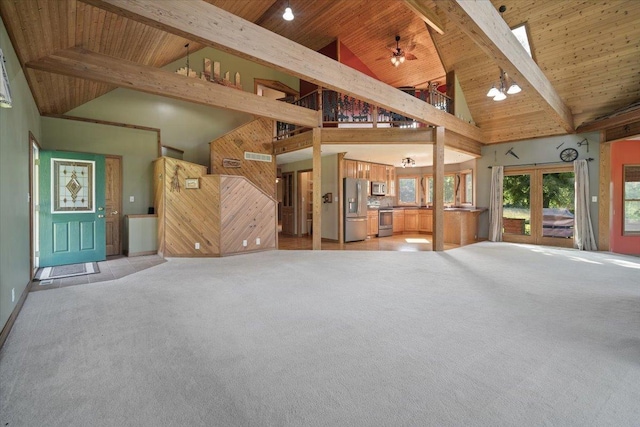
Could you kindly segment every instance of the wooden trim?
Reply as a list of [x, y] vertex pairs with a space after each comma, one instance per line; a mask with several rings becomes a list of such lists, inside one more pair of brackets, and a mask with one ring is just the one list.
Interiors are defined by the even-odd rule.
[[441, 20], [435, 12], [429, 7], [427, 5], [416, 0], [405, 0], [406, 6], [416, 14], [421, 19], [432, 29], [440, 35], [444, 34], [444, 25]]
[[184, 154], [184, 150], [177, 148], [164, 144], [163, 143], [162, 147], [165, 148]]
[[444, 11], [449, 19], [454, 23], [468, 36], [511, 77], [515, 79], [525, 92], [525, 96], [529, 96], [546, 112], [550, 119], [561, 126], [568, 133], [574, 133], [573, 115], [571, 111], [560, 97], [548, 79], [538, 66], [522, 47], [492, 3], [488, 1], [442, 0], [438, 2], [439, 8]]
[[127, 218], [133, 219], [138, 218], [143, 218], [156, 217], [159, 215], [155, 214], [129, 214], [124, 216]]
[[[185, 38], [207, 45], [278, 70], [313, 83], [402, 114], [424, 123], [445, 127], [452, 131], [477, 141], [483, 142], [483, 133], [479, 128], [412, 96], [312, 50], [206, 2], [160, 2], [153, 0], [86, 0], [88, 4]], [[193, 25], [193, 16], [198, 16], [198, 25]], [[309, 127], [316, 126], [295, 123]]]
[[254, 78], [254, 94], [257, 94], [257, 86], [261, 85], [271, 89], [279, 91], [291, 96], [299, 97], [299, 91], [298, 91], [279, 81], [275, 80], [262, 79]]
[[305, 132], [300, 134], [276, 141], [273, 144], [273, 154], [276, 155], [292, 152], [312, 147], [313, 141], [311, 132]]
[[[317, 123], [317, 113], [312, 110], [274, 100], [232, 88], [195, 78], [190, 78], [153, 67], [97, 53], [78, 47], [55, 52], [50, 55], [27, 63], [27, 67], [38, 70], [90, 80], [125, 88], [213, 107], [231, 110], [283, 121], [305, 127], [314, 127]], [[172, 1], [171, 5], [178, 5]]]
[[131, 124], [87, 118], [75, 116], [71, 116], [62, 114], [43, 114], [43, 117], [55, 118], [60, 119], [70, 120], [103, 125], [122, 127], [126, 128], [146, 131], [155, 132], [157, 133], [157, 153], [158, 157], [162, 157], [161, 129], [157, 128]]
[[444, 251], [444, 178], [445, 174], [444, 159], [445, 135], [445, 129], [442, 127], [437, 127], [435, 131], [435, 142], [433, 145], [433, 186], [434, 190], [433, 205], [433, 227], [432, 238], [433, 242], [432, 249], [435, 251]]
[[16, 319], [19, 314], [30, 291], [33, 282], [29, 281], [29, 283], [25, 287], [17, 303], [7, 321], [2, 329], [0, 333], [0, 348], [1, 350], [7, 339]]
[[612, 218], [611, 211], [612, 206], [611, 193], [611, 144], [604, 141], [605, 135], [605, 131], [600, 131], [600, 149], [599, 158], [600, 162], [599, 169], [599, 187], [598, 220], [598, 247], [600, 251], [610, 251], [611, 219]]
[[631, 111], [588, 123], [580, 125], [576, 130], [577, 133], [582, 133], [599, 130], [605, 130], [614, 127], [623, 126], [640, 120], [640, 107]]
[[313, 250], [321, 250], [321, 243], [322, 229], [321, 225], [322, 189], [322, 167], [321, 150], [322, 128], [315, 128], [312, 130], [313, 150], [313, 170], [312, 174], [313, 184], [313, 218], [312, 216], [313, 225], [312, 246]]
[[433, 131], [431, 128], [413, 129], [389, 128], [375, 128], [365, 129], [343, 128], [323, 128], [322, 133], [322, 144], [330, 144], [334, 145], [345, 144], [383, 144], [387, 145], [394, 144], [433, 144]]

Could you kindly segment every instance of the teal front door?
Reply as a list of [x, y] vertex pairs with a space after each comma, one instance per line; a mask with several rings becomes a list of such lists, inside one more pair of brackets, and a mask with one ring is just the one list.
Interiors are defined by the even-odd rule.
[[105, 163], [104, 156], [91, 154], [55, 151], [40, 151], [40, 235], [40, 251], [39, 266], [43, 267], [105, 260], [106, 251], [104, 210], [105, 202]]

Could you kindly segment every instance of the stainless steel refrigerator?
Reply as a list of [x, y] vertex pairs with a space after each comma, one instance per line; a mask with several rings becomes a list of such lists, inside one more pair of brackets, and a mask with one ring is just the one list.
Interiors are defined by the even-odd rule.
[[344, 237], [346, 242], [365, 240], [367, 236], [367, 207], [368, 189], [369, 181], [362, 179], [344, 178], [343, 186], [344, 206]]

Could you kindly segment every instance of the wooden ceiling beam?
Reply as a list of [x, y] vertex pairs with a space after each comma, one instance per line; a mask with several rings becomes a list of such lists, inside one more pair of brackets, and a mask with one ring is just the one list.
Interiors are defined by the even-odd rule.
[[640, 121], [640, 104], [636, 109], [607, 117], [602, 119], [580, 125], [576, 131], [579, 133], [602, 130], [608, 130], [608, 129], [629, 124]]
[[430, 27], [439, 34], [444, 34], [444, 25], [441, 20], [433, 10], [425, 4], [416, 0], [405, 0], [407, 7], [415, 13], [419, 17]]
[[183, 37], [259, 63], [327, 88], [343, 93], [425, 123], [444, 127], [473, 140], [482, 141], [483, 135], [479, 128], [379, 81], [310, 49], [205, 2], [190, 1], [164, 2], [153, 0], [84, 0], [89, 4]]
[[[534, 99], [538, 101], [540, 108], [547, 112], [550, 118], [569, 133], [574, 133], [574, 125], [573, 116], [570, 110], [565, 104], [542, 71], [522, 47], [506, 23], [490, 1], [446, 0], [439, 0], [438, 5], [457, 26], [466, 34], [510, 76], [514, 79], [523, 90]], [[425, 0], [416, 0], [424, 4]], [[487, 89], [491, 82], [487, 82]]]
[[259, 96], [251, 93], [195, 78], [191, 78], [155, 68], [77, 48], [70, 48], [25, 64], [29, 68], [105, 83], [120, 87], [200, 104], [208, 106], [233, 110], [307, 127], [318, 127], [318, 113], [312, 110]]
[[322, 134], [322, 144], [346, 144], [348, 145], [359, 144], [433, 144], [433, 130], [430, 128], [414, 129], [392, 128], [365, 128], [361, 129], [347, 128], [324, 128]]

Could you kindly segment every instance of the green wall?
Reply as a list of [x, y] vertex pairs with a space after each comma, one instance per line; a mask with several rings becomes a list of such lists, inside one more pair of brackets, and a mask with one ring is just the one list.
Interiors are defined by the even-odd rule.
[[[126, 89], [116, 89], [70, 111], [68, 115], [151, 127], [161, 129], [162, 143], [185, 151], [183, 160], [209, 166], [209, 142], [253, 119], [252, 115], [220, 109]], [[200, 73], [203, 69], [203, 61], [205, 57], [221, 63], [221, 73], [229, 71], [231, 76], [240, 71], [243, 89], [254, 94], [254, 78], [273, 80], [277, 80], [297, 90], [299, 86], [299, 79], [244, 59], [210, 48], [205, 48], [190, 55], [190, 68]], [[181, 59], [162, 68], [168, 71], [174, 71], [186, 65], [186, 58]]]
[[[13, 105], [11, 109], [0, 108], [0, 327], [4, 327], [20, 296], [30, 281], [29, 203], [28, 197], [29, 189], [29, 130], [39, 141], [41, 135], [39, 114], [26, 80], [8, 36], [3, 22], [0, 19], [0, 47], [4, 53], [10, 88], [12, 93]], [[12, 302], [12, 289], [15, 297]]]
[[[41, 143], [43, 149], [48, 150], [76, 151], [91, 153], [118, 155], [122, 156], [123, 180], [122, 186], [123, 190], [122, 211], [123, 215], [134, 214], [146, 214], [149, 206], [153, 206], [152, 162], [157, 156], [157, 132], [69, 120], [43, 117], [42, 122], [42, 131], [43, 137]], [[129, 201], [131, 196], [135, 197], [133, 202]]]

